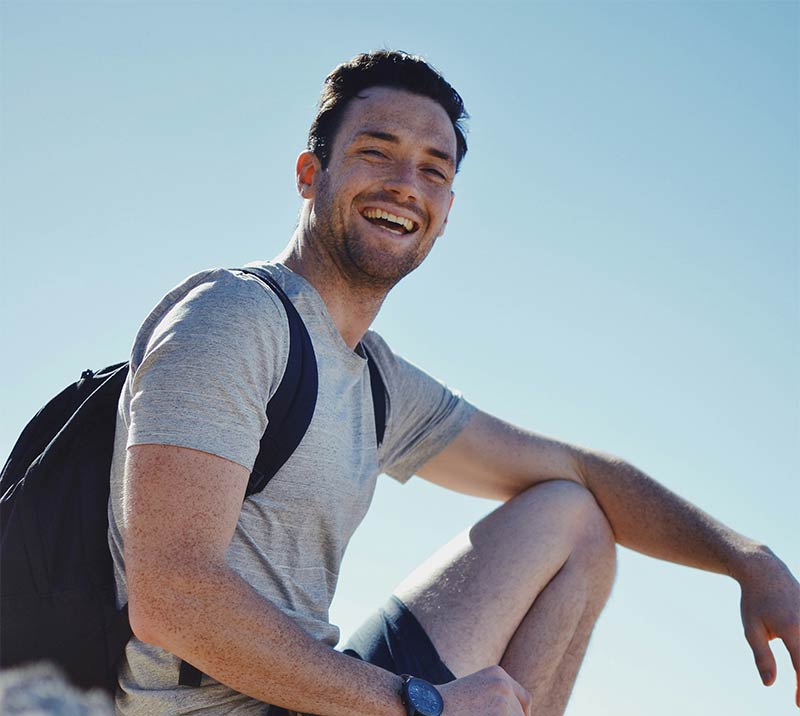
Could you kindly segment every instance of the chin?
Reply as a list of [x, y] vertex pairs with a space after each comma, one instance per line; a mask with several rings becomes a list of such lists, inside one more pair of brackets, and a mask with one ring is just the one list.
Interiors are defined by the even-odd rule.
[[425, 256], [420, 256], [416, 253], [399, 256], [390, 252], [371, 251], [361, 249], [348, 252], [353, 265], [357, 268], [361, 276], [367, 279], [368, 284], [384, 287], [390, 287], [394, 285], [420, 265]]
[[426, 234], [414, 237], [383, 237], [370, 232], [361, 232], [352, 227], [351, 232], [345, 232], [342, 237], [342, 246], [353, 269], [353, 280], [364, 285], [387, 290], [397, 283], [421, 264], [430, 252], [436, 240], [429, 240]]

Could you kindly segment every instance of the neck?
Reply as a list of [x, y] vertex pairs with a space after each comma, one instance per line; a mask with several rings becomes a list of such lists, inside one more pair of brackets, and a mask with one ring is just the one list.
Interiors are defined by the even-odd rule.
[[305, 279], [315, 288], [322, 298], [335, 325], [347, 345], [353, 350], [366, 332], [378, 313], [389, 289], [355, 283], [335, 262], [331, 257], [321, 251], [318, 243], [310, 240], [299, 227], [287, 246], [275, 259]]

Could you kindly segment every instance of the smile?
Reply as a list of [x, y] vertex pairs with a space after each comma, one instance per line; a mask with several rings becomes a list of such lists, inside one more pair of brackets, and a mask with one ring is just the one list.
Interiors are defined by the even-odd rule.
[[416, 222], [409, 218], [397, 215], [382, 209], [374, 208], [367, 208], [361, 211], [361, 215], [371, 223], [400, 235], [412, 233], [417, 230], [418, 226]]

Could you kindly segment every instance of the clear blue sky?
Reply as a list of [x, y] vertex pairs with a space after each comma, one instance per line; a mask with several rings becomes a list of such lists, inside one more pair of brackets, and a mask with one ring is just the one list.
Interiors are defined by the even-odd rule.
[[[299, 206], [292, 177], [323, 77], [336, 64], [362, 50], [385, 46], [423, 53], [460, 90], [470, 113], [470, 150], [456, 183], [456, 199], [447, 232], [424, 266], [396, 287], [376, 325], [394, 348], [461, 390], [478, 405], [527, 428], [621, 455], [732, 526], [772, 546], [796, 572], [800, 571], [798, 438], [800, 434], [798, 207], [800, 153], [798, 127], [798, 6], [797, 2], [463, 3], [45, 2], [4, 0], [1, 10], [3, 380], [0, 448], [6, 455], [30, 414], [83, 369], [124, 359], [139, 323], [163, 293], [193, 271], [274, 256], [289, 239]], [[778, 642], [779, 683], [762, 688], [738, 623], [738, 586], [730, 580], [622, 552], [615, 591], [597, 629], [568, 714], [776, 716], [793, 712], [788, 656]], [[346, 636], [415, 564], [494, 505], [446, 493], [416, 480], [404, 488], [383, 477], [371, 512], [350, 548], [331, 615]]]

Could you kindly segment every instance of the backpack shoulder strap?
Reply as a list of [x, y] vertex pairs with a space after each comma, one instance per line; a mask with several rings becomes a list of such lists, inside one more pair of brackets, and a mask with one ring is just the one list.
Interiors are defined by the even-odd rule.
[[386, 422], [386, 393], [384, 383], [376, 362], [364, 343], [361, 344], [367, 359], [370, 376], [370, 383], [375, 421], [376, 435], [376, 441], [378, 448], [382, 444], [385, 432]]
[[318, 385], [317, 364], [312, 342], [305, 325], [291, 301], [274, 278], [265, 271], [254, 268], [245, 268], [240, 270], [257, 278], [269, 286], [282, 302], [287, 316], [289, 328], [289, 350], [286, 367], [280, 384], [266, 407], [268, 425], [261, 439], [259, 452], [246, 491], [246, 496], [260, 492], [294, 452], [304, 436], [313, 416], [316, 404]]

